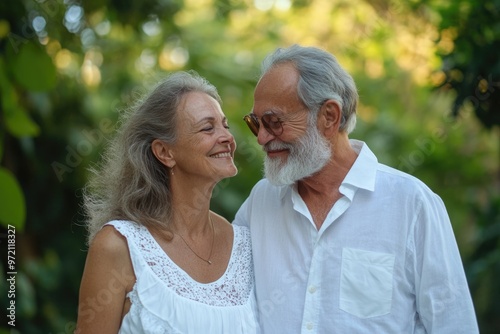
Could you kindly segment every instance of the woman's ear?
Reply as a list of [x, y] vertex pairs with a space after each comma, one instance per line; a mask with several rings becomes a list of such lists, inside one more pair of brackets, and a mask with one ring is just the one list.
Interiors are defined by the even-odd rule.
[[323, 133], [326, 137], [330, 137], [332, 135], [337, 132], [340, 127], [342, 118], [342, 113], [340, 105], [338, 102], [332, 99], [328, 99], [330, 100], [325, 101], [321, 107], [320, 114], [320, 118], [322, 122], [322, 129]]
[[175, 160], [168, 144], [158, 139], [155, 139], [151, 144], [151, 149], [156, 158], [163, 164], [167, 167], [172, 168], [176, 165]]

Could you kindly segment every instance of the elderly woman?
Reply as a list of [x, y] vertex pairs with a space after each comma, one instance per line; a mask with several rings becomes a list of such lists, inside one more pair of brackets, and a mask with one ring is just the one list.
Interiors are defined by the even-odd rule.
[[228, 122], [220, 107], [221, 101], [215, 87], [193, 72], [179, 72], [169, 76], [129, 113], [123, 122], [118, 135], [105, 152], [103, 165], [94, 172], [85, 197], [85, 207], [88, 213], [89, 249], [80, 289], [79, 310], [76, 333], [254, 333], [258, 332], [254, 297], [251, 247], [248, 228], [230, 225], [226, 219], [210, 211], [210, 201], [213, 189], [218, 182], [237, 173], [233, 160], [236, 144], [228, 128]]

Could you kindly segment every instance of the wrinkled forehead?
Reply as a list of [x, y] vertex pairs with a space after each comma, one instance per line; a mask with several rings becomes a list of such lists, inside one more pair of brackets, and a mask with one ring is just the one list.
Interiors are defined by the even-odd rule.
[[271, 111], [279, 113], [286, 113], [297, 109], [298, 106], [303, 106], [297, 94], [297, 87], [299, 78], [299, 74], [296, 68], [290, 63], [283, 63], [271, 68], [259, 81], [254, 92], [254, 100], [253, 113], [260, 115], [268, 111]]
[[220, 119], [225, 118], [225, 116], [218, 101], [211, 96], [203, 92], [195, 92], [197, 91], [184, 94], [177, 108], [177, 117], [180, 122], [186, 122], [193, 124], [195, 124], [206, 118]]

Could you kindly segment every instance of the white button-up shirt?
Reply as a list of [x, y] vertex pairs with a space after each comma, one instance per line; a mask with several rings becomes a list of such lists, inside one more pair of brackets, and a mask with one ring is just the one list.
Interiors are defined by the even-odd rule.
[[478, 333], [474, 310], [458, 249], [446, 210], [441, 199], [420, 181], [409, 175], [379, 163], [374, 155], [363, 142], [351, 140], [351, 145], [358, 153], [357, 159], [339, 188], [342, 197], [334, 204], [320, 229], [316, 228], [309, 210], [294, 186], [275, 187], [265, 179], [258, 182], [236, 216], [234, 223], [250, 226], [255, 269], [256, 291], [262, 329], [264, 334], [325, 333], [440, 333]]

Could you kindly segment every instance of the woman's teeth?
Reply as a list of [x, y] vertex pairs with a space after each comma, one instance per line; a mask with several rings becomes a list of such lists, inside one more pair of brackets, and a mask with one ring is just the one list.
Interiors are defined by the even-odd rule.
[[211, 157], [216, 158], [220, 158], [231, 157], [231, 154], [228, 152], [224, 152], [226, 153], [220, 153], [213, 155], [211, 155]]

